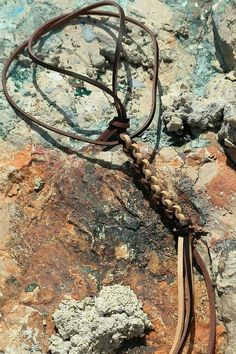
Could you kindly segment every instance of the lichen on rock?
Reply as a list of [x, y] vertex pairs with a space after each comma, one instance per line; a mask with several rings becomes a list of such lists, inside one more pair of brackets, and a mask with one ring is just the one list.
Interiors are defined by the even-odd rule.
[[113, 285], [111, 286], [103, 287], [99, 294], [94, 298], [88, 297], [81, 301], [71, 300], [63, 300], [60, 304], [58, 309], [54, 312], [53, 317], [56, 327], [58, 331], [58, 335], [51, 337], [51, 342], [50, 349], [52, 354], [109, 354], [114, 353], [124, 340], [130, 339], [144, 335], [145, 330], [153, 328], [142, 308], [142, 303], [137, 298], [135, 294], [129, 287], [120, 285]]

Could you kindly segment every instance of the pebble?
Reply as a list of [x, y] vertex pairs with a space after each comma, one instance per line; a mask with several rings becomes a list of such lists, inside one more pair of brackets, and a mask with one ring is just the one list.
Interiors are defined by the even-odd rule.
[[89, 43], [93, 42], [97, 37], [95, 33], [89, 26], [83, 25], [82, 24], [82, 28], [85, 41]]

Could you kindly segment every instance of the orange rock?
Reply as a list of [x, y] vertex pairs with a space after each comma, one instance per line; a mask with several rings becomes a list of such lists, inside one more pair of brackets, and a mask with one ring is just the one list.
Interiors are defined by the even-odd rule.
[[216, 350], [218, 352], [223, 353], [223, 351], [227, 342], [226, 334], [226, 330], [223, 324], [216, 326], [216, 343], [217, 341]]
[[150, 258], [148, 263], [147, 268], [151, 273], [156, 274], [159, 272], [160, 268], [160, 260], [158, 254], [154, 251], [153, 250], [150, 254]]
[[43, 304], [48, 304], [54, 301], [56, 294], [55, 289], [49, 286], [45, 287], [40, 287], [40, 289], [38, 295], [38, 303]]
[[117, 259], [128, 259], [129, 257], [129, 253], [128, 248], [126, 244], [122, 244], [123, 243], [119, 244], [119, 245], [115, 247], [115, 254]]
[[23, 292], [21, 296], [20, 297], [19, 301], [24, 304], [27, 305], [33, 304], [37, 304], [38, 302], [38, 296], [40, 289], [38, 285], [33, 291], [29, 292]]
[[20, 169], [24, 166], [28, 165], [29, 163], [32, 159], [32, 146], [30, 145], [28, 146], [26, 146], [23, 150], [15, 152], [15, 151], [9, 153], [7, 149], [2, 153], [1, 152], [0, 164], [4, 165], [5, 166], [12, 166], [16, 168], [16, 169]]

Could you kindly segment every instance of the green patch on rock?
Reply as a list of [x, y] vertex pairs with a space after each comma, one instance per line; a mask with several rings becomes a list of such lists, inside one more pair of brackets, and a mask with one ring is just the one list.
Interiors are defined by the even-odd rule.
[[38, 286], [38, 284], [34, 283], [29, 284], [25, 289], [25, 292], [33, 292]]
[[89, 96], [90, 95], [92, 91], [87, 89], [84, 87], [77, 87], [75, 91], [75, 95], [76, 97], [80, 97]]
[[0, 138], [5, 139], [7, 135], [5, 131], [4, 130], [3, 125], [0, 121]]
[[206, 146], [210, 145], [210, 144], [209, 140], [202, 138], [204, 137], [199, 137], [196, 139], [191, 141], [190, 143], [190, 147], [194, 149], [198, 148], [202, 148]]
[[28, 80], [30, 74], [29, 70], [23, 69], [19, 69], [21, 70], [12, 70], [11, 75], [16, 81], [23, 82], [27, 80]]

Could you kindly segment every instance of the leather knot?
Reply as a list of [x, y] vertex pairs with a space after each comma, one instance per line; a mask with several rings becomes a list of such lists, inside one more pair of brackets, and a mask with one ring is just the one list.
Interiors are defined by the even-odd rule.
[[181, 236], [188, 236], [194, 230], [192, 225], [192, 221], [189, 219], [190, 220], [179, 221], [175, 228], [173, 229], [174, 233], [181, 234]]

